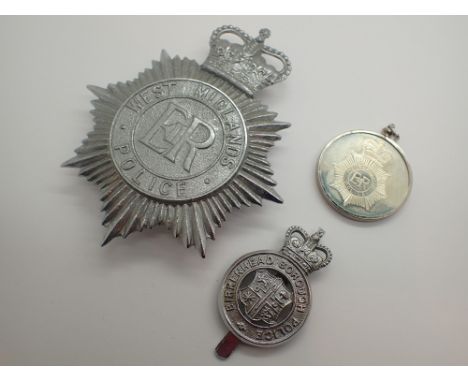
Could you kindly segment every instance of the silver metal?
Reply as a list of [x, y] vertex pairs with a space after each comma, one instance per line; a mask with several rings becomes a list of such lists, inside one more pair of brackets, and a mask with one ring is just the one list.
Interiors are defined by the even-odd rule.
[[395, 141], [398, 141], [400, 137], [399, 134], [396, 133], [396, 128], [394, 124], [391, 124], [382, 129], [382, 133], [384, 136]]
[[[252, 97], [255, 91], [285, 78], [290, 71], [289, 60], [283, 54], [264, 46], [263, 41], [269, 33], [262, 29], [259, 38], [253, 39], [235, 27], [227, 26], [216, 29], [212, 37], [210, 54], [202, 69], [195, 61], [177, 57], [172, 58], [163, 50], [159, 61], [153, 61], [152, 67], [139, 74], [136, 80], [111, 84], [106, 88], [87, 86], [99, 98], [93, 101], [95, 126], [77, 150], [75, 157], [64, 163], [64, 166], [80, 167], [80, 174], [99, 185], [102, 191], [103, 209], [105, 213], [103, 224], [109, 227], [103, 245], [117, 236], [125, 237], [133, 232], [163, 224], [188, 247], [195, 245], [204, 257], [206, 250], [206, 238], [214, 239], [216, 226], [220, 227], [232, 209], [255, 204], [262, 205], [262, 198], [282, 203], [282, 199], [273, 188], [277, 184], [271, 177], [273, 173], [267, 158], [270, 149], [279, 138], [278, 131], [290, 127], [289, 123], [275, 121], [277, 115]], [[280, 71], [273, 70], [262, 57], [264, 53], [279, 57], [287, 68]], [[233, 44], [218, 37], [229, 32], [241, 34], [245, 45]], [[228, 71], [226, 58], [220, 57], [222, 46], [224, 57], [233, 57]], [[255, 76], [245, 76], [248, 67]]]
[[[182, 202], [199, 200], [228, 183], [238, 171], [244, 160], [247, 147], [247, 130], [241, 113], [229, 96], [208, 83], [190, 79], [170, 79], [158, 82], [158, 85], [150, 84], [137, 92], [122, 105], [115, 116], [111, 132], [111, 156], [121, 176], [136, 189], [147, 196], [170, 202]], [[146, 97], [150, 103], [139, 112], [139, 117], [135, 119], [135, 112], [138, 108], [136, 100]], [[159, 89], [167, 89], [164, 94], [159, 94]]]
[[[252, 95], [259, 90], [284, 80], [291, 73], [291, 64], [287, 56], [283, 53], [264, 44], [264, 42], [271, 34], [269, 29], [260, 29], [258, 37], [254, 38], [250, 36], [240, 29], [231, 25], [227, 25], [216, 29], [212, 34], [210, 41], [210, 52], [202, 67], [226, 79], [249, 94]], [[234, 35], [241, 39], [243, 44], [232, 43], [220, 37], [228, 34]], [[265, 56], [269, 56], [280, 62], [282, 68], [278, 70], [272, 65], [267, 63]]]
[[344, 133], [331, 140], [322, 151], [318, 161], [317, 170], [318, 181], [323, 195], [330, 204], [344, 216], [360, 221], [373, 221], [385, 218], [393, 214], [404, 204], [411, 190], [412, 180], [411, 170], [405, 155], [401, 149], [395, 142], [399, 137], [393, 124], [383, 129], [383, 135], [373, 132], [357, 130]]
[[250, 345], [261, 347], [272, 347], [283, 343], [295, 335], [303, 325], [309, 313], [311, 306], [311, 294], [306, 275], [329, 264], [332, 258], [332, 253], [328, 248], [320, 244], [320, 240], [324, 233], [321, 229], [309, 236], [305, 230], [297, 226], [292, 226], [287, 231], [284, 244], [280, 251], [263, 250], [249, 253], [240, 258], [229, 268], [224, 277], [218, 301], [221, 316], [231, 332], [241, 341]]

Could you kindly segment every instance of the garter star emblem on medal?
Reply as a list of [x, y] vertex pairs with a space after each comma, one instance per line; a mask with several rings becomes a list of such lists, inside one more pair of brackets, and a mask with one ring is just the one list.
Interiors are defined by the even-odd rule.
[[332, 206], [345, 216], [362, 221], [372, 221], [382, 219], [395, 213], [407, 198], [410, 192], [412, 179], [410, 167], [402, 150], [395, 142], [399, 137], [393, 124], [384, 129], [383, 134], [365, 131], [350, 131], [335, 138], [323, 149], [318, 162], [318, 179], [322, 193]]
[[[99, 185], [102, 191], [103, 208], [105, 215], [103, 223], [108, 229], [103, 245], [118, 235], [125, 237], [133, 232], [163, 224], [188, 247], [194, 245], [205, 256], [207, 238], [215, 239], [215, 226], [220, 227], [231, 209], [254, 204], [261, 205], [264, 198], [280, 203], [282, 199], [273, 188], [276, 184], [267, 156], [270, 149], [279, 138], [278, 131], [289, 127], [289, 123], [274, 121], [277, 115], [252, 97], [254, 93], [287, 77], [291, 70], [290, 62], [284, 54], [263, 44], [271, 32], [263, 28], [255, 39], [236, 27], [224, 26], [214, 30], [210, 40], [210, 53], [202, 66], [187, 58], [171, 57], [163, 50], [160, 61], [153, 61], [152, 67], [140, 73], [136, 80], [111, 84], [106, 88], [88, 86], [98, 99], [93, 101], [95, 126], [76, 153], [64, 166], [80, 167], [80, 174]], [[264, 60], [267, 55], [277, 60], [281, 68], [277, 69]], [[231, 33], [242, 40], [241, 44], [233, 43], [224, 38]]]
[[225, 275], [219, 297], [219, 309], [225, 323], [229, 329], [228, 333], [219, 344], [216, 349], [217, 355], [224, 359], [230, 355], [240, 341], [258, 347], [270, 347], [282, 344], [298, 332], [304, 323], [309, 313], [311, 305], [311, 294], [306, 275], [328, 265], [332, 258], [332, 253], [328, 248], [320, 244], [320, 240], [324, 233], [321, 229], [310, 236], [304, 229], [293, 225], [287, 230], [284, 246], [280, 251], [263, 250], [249, 253], [238, 259], [228, 270]]

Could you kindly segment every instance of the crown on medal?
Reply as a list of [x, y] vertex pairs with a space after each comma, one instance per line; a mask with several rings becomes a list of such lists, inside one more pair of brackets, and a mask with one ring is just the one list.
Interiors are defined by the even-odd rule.
[[363, 142], [362, 149], [363, 154], [377, 162], [383, 165], [391, 160], [391, 152], [390, 152], [384, 148], [384, 143], [380, 141], [376, 141], [375, 139], [368, 139]]
[[[270, 35], [270, 30], [266, 29], [260, 29], [258, 37], [254, 38], [250, 36], [239, 28], [229, 25], [217, 28], [212, 34], [210, 41], [210, 51], [206, 60], [202, 66], [206, 69], [226, 79], [249, 94], [252, 95], [259, 90], [283, 80], [291, 73], [291, 65], [287, 56], [283, 53], [265, 45], [264, 42]], [[227, 34], [237, 35], [243, 42], [243, 44], [232, 43], [220, 37]], [[281, 62], [282, 68], [279, 70], [265, 60], [266, 55], [272, 56]]]
[[296, 262], [300, 264], [307, 273], [317, 270], [324, 267], [330, 263], [332, 259], [332, 254], [329, 248], [319, 244], [321, 237], [324, 235], [325, 231], [320, 228], [314, 234], [310, 235], [302, 228], [297, 226], [293, 226], [288, 229], [285, 238], [285, 242], [282, 250], [283, 254], [287, 255], [293, 258]]

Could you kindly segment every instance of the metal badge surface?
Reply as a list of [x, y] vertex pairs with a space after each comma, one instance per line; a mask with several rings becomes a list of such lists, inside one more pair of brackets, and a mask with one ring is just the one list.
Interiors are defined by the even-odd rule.
[[[141, 72], [136, 80], [111, 84], [106, 88], [91, 86], [87, 87], [99, 98], [93, 102], [94, 128], [76, 151], [76, 156], [63, 164], [65, 166], [80, 167], [80, 174], [99, 185], [102, 191], [103, 208], [105, 215], [103, 222], [108, 228], [103, 245], [119, 235], [125, 237], [133, 232], [163, 224], [188, 247], [195, 245], [204, 257], [206, 249], [206, 238], [215, 239], [215, 226], [221, 227], [231, 209], [254, 204], [261, 205], [263, 198], [282, 203], [282, 199], [274, 189], [273, 172], [267, 159], [269, 151], [280, 138], [278, 131], [289, 127], [289, 123], [274, 121], [277, 115], [252, 97], [255, 92], [286, 78], [292, 69], [288, 59], [284, 54], [264, 45], [264, 41], [271, 33], [263, 28], [257, 38], [252, 38], [238, 28], [224, 25], [214, 31], [210, 40], [210, 52], [202, 67], [196, 61], [177, 57], [172, 58], [163, 50], [159, 61], [153, 61], [152, 67]], [[279, 60], [282, 69], [277, 69], [265, 61], [265, 54]], [[242, 40], [242, 44], [233, 43], [221, 37], [235, 35]]]
[[320, 244], [320, 240], [324, 233], [321, 229], [309, 236], [304, 229], [293, 225], [287, 231], [284, 244], [280, 251], [263, 250], [249, 253], [240, 258], [228, 269], [223, 280], [219, 298], [219, 308], [223, 319], [230, 331], [220, 343], [215, 351], [221, 358], [227, 358], [234, 349], [239, 340], [247, 344], [260, 347], [270, 347], [282, 344], [296, 334], [304, 323], [309, 313], [311, 305], [311, 294], [306, 275], [329, 264], [332, 258], [332, 253], [328, 248]]
[[339, 212], [345, 216], [360, 221], [373, 221], [385, 218], [395, 213], [406, 200], [411, 190], [412, 178], [410, 167], [402, 150], [395, 142], [399, 137], [394, 130], [394, 126], [390, 125], [384, 129], [383, 134], [366, 131], [351, 131], [338, 136], [328, 143], [323, 150], [318, 160], [317, 173], [318, 180], [322, 193], [330, 204]]

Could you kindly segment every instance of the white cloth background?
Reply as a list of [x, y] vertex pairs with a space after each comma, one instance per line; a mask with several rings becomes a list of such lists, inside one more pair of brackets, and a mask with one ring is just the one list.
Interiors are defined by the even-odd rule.
[[[0, 364], [316, 364], [468, 364], [467, 218], [468, 64], [468, 18], [459, 17], [226, 17], [108, 17], [2, 18], [0, 24], [1, 207], [0, 214]], [[94, 96], [84, 87], [88, 84], [100, 85], [131, 79], [158, 57], [161, 49], [202, 62], [208, 52], [208, 40], [212, 30], [223, 24], [236, 24], [253, 35], [263, 26], [273, 30], [268, 44], [289, 54], [294, 68], [289, 79], [257, 95], [292, 126], [271, 153], [278, 190], [286, 202], [281, 206], [265, 201], [264, 206], [234, 212], [208, 248], [207, 258], [202, 260], [194, 249], [187, 250], [164, 229], [143, 232], [99, 247], [104, 231], [97, 187], [78, 177], [77, 170], [60, 168], [60, 164], [71, 156], [93, 124], [89, 110]], [[321, 225], [327, 232], [322, 241], [334, 251], [334, 261], [325, 269], [309, 276], [314, 301], [308, 321], [294, 340], [281, 347], [265, 350], [241, 345], [225, 363], [214, 357], [213, 349], [226, 331], [217, 310], [217, 295], [224, 272], [235, 259], [251, 250], [280, 248], [287, 227], [294, 224], [313, 230]], [[392, 121], [401, 135], [400, 145], [408, 155], [414, 174], [413, 191], [405, 206], [393, 217], [377, 223], [359, 223], [345, 219], [329, 207], [320, 195], [315, 178], [315, 164], [321, 149], [333, 136], [351, 129], [378, 130]]]

